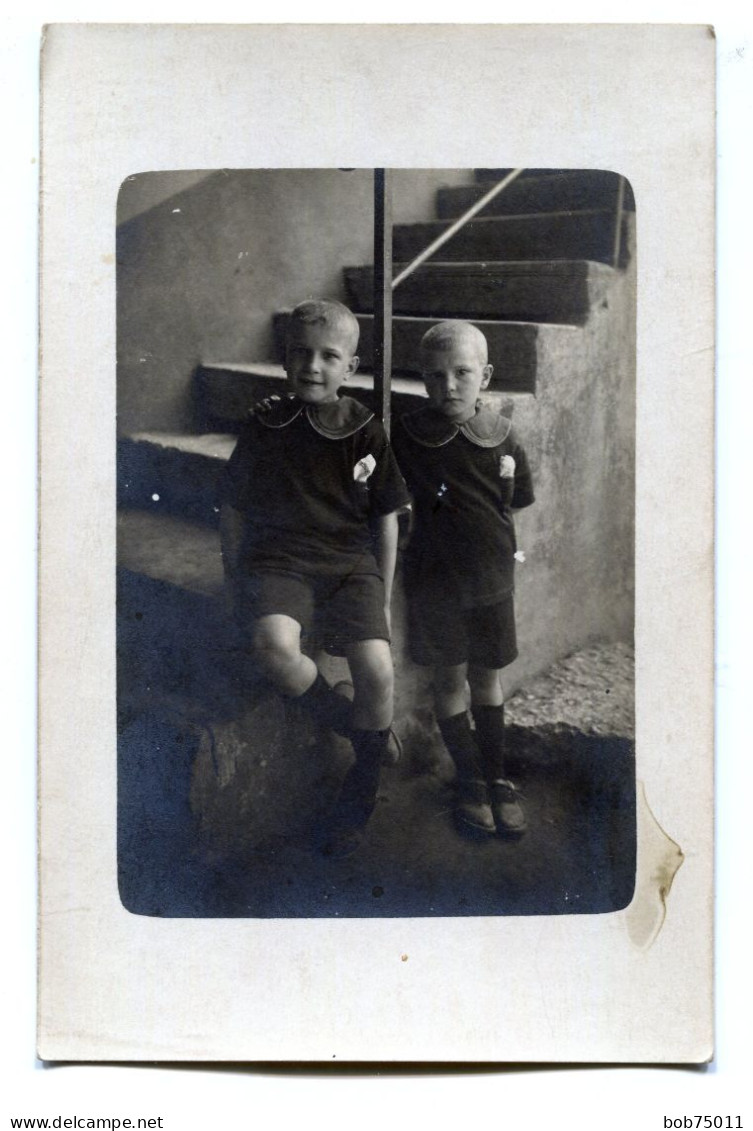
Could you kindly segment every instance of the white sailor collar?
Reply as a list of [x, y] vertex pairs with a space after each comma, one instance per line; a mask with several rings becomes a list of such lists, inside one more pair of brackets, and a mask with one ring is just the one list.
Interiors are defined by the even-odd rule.
[[375, 414], [360, 402], [348, 396], [339, 397], [337, 401], [314, 405], [304, 403], [293, 395], [275, 404], [269, 410], [254, 415], [259, 423], [270, 429], [280, 429], [289, 425], [304, 412], [311, 426], [321, 435], [329, 439], [341, 439], [353, 435], [373, 419]]
[[507, 438], [511, 429], [511, 421], [491, 408], [479, 402], [474, 417], [460, 425], [454, 423], [431, 406], [425, 406], [400, 418], [404, 428], [414, 440], [426, 447], [441, 447], [448, 443], [460, 433], [473, 444], [483, 448], [492, 448], [497, 446]]

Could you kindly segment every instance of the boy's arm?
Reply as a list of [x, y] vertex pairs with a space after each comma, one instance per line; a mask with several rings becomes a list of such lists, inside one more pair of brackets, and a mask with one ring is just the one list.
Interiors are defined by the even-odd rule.
[[533, 504], [535, 500], [532, 477], [526, 453], [522, 446], [516, 440], [513, 450], [513, 455], [515, 463], [514, 488], [511, 504], [512, 511], [518, 511]]
[[390, 614], [392, 590], [396, 564], [398, 540], [398, 522], [397, 511], [378, 516], [375, 521], [376, 547], [376, 554], [377, 562], [384, 581], [385, 593], [385, 610], [389, 627], [391, 621]]

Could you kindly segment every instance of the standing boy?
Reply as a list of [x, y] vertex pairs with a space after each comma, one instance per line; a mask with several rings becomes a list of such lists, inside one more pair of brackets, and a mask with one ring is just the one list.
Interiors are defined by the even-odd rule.
[[[357, 369], [358, 322], [345, 306], [331, 301], [309, 301], [295, 307], [288, 322], [285, 365], [291, 397], [250, 419], [228, 464], [221, 490], [221, 541], [226, 578], [238, 618], [250, 638], [253, 654], [261, 670], [281, 694], [295, 700], [319, 722], [351, 738], [355, 757], [327, 826], [323, 844], [325, 851], [340, 855], [353, 849], [375, 805], [381, 762], [386, 750], [393, 711], [393, 670], [390, 649], [389, 609], [397, 543], [397, 513], [409, 500], [382, 426], [365, 406], [337, 391]], [[354, 690], [353, 704], [331, 689], [302, 647], [302, 636], [313, 632], [328, 651], [348, 659]]]
[[[512, 430], [510, 421], [478, 400], [492, 377], [485, 336], [469, 322], [448, 321], [432, 327], [421, 340], [421, 368], [430, 404], [402, 417], [393, 434], [394, 451], [414, 499], [415, 526], [406, 556], [404, 579], [409, 611], [409, 646], [413, 662], [433, 667], [434, 706], [439, 728], [457, 771], [455, 816], [460, 828], [478, 834], [522, 835], [528, 824], [517, 790], [505, 773], [502, 669], [517, 657], [513, 599], [514, 558], [516, 546], [512, 509], [530, 505], [534, 499], [527, 459]], [[469, 687], [475, 734], [466, 711], [466, 683]]]

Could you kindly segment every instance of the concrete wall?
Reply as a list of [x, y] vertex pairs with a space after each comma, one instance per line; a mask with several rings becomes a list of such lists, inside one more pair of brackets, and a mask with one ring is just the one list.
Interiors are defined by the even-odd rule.
[[527, 561], [517, 566], [516, 593], [520, 656], [505, 675], [509, 690], [565, 655], [596, 640], [633, 642], [634, 614], [635, 368], [636, 271], [634, 253], [625, 272], [617, 273], [602, 303], [593, 311], [585, 327], [573, 331], [570, 342], [560, 334], [545, 333], [540, 336], [536, 396], [514, 395], [512, 419], [532, 462], [537, 502], [516, 516], [518, 543]]
[[211, 171], [192, 171], [178, 170], [158, 173], [140, 173], [129, 176], [121, 186], [117, 203], [117, 224], [122, 224], [154, 208], [171, 197], [199, 183], [212, 175]]
[[[198, 362], [244, 363], [272, 359], [271, 314], [313, 295], [345, 299], [341, 268], [373, 262], [373, 179], [371, 170], [232, 170], [208, 174], [201, 172], [143, 173], [127, 179], [120, 191], [118, 236], [118, 420], [121, 430], [190, 430], [192, 426], [191, 377]], [[470, 170], [397, 170], [394, 174], [394, 219], [396, 223], [432, 218], [437, 187], [472, 182]]]

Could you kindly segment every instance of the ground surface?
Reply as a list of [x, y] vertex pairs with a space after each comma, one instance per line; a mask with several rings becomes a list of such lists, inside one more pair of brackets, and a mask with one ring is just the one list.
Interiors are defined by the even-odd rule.
[[311, 837], [315, 822], [335, 796], [349, 757], [347, 745], [322, 742], [266, 696], [246, 718], [217, 727], [160, 703], [128, 713], [123, 719], [119, 753], [119, 873], [122, 900], [133, 913], [164, 916], [289, 917], [512, 915], [609, 912], [627, 905], [632, 895], [635, 864], [635, 809], [632, 652], [625, 644], [589, 647], [559, 664], [512, 696], [507, 706], [510, 772], [523, 788], [530, 830], [516, 843], [494, 836], [478, 842], [458, 834], [452, 819], [452, 766], [428, 731], [405, 734], [406, 755], [397, 767], [383, 769], [378, 804], [361, 848], [344, 860], [321, 857]]

